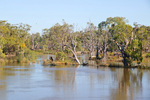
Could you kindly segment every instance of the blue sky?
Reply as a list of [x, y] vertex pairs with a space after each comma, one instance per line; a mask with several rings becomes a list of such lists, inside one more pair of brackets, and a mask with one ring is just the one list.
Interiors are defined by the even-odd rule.
[[95, 23], [93, 24], [97, 26], [101, 21], [103, 21], [107, 19], [105, 18], [118, 16], [122, 17], [126, 17], [129, 21], [129, 24], [132, 26], [133, 22], [137, 22], [139, 24], [143, 24], [149, 26], [150, 26], [150, 0], [0, 0], [0, 20], [6, 20], [10, 23], [13, 24], [22, 23], [31, 25], [32, 27], [30, 32], [33, 33], [38, 32], [42, 33], [42, 29], [47, 28], [49, 28], [58, 22], [61, 23], [63, 18], [67, 23], [77, 25], [80, 30], [86, 27], [86, 23], [90, 21], [90, 22]]

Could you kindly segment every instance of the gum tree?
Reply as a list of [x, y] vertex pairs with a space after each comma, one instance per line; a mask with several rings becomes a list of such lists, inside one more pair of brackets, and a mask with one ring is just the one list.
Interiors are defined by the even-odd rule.
[[99, 23], [98, 27], [99, 31], [99, 35], [101, 42], [101, 46], [103, 53], [103, 60], [106, 61], [107, 57], [107, 51], [109, 42], [108, 44], [109, 36], [109, 31], [108, 33], [109, 28], [108, 23], [107, 21], [101, 21], [103, 22]]
[[81, 64], [77, 56], [76, 50], [77, 44], [77, 33], [73, 32], [70, 32], [70, 34], [68, 34], [67, 43], [63, 46], [65, 46], [72, 52], [73, 56], [78, 64]]
[[131, 66], [132, 62], [136, 60], [140, 63], [141, 62], [143, 58], [142, 57], [142, 52], [141, 54], [142, 48], [142, 44], [138, 39], [134, 38], [135, 34], [133, 30], [132, 26], [131, 26], [127, 24], [127, 20], [123, 17], [113, 17], [115, 18], [110, 17], [109, 19], [108, 17], [106, 21], [109, 23], [110, 26], [109, 31], [111, 34], [111, 38], [108, 39], [113, 42], [117, 45], [117, 46], [119, 50], [120, 51], [123, 58], [123, 63], [125, 67]]
[[96, 46], [96, 41], [97, 43], [96, 38], [96, 33], [97, 29], [96, 31], [96, 26], [93, 25], [95, 24], [88, 22], [87, 25], [88, 25], [84, 32], [83, 39], [83, 43], [85, 44], [83, 44], [85, 48], [87, 48], [90, 54], [89, 60], [90, 59], [94, 56], [93, 53]]

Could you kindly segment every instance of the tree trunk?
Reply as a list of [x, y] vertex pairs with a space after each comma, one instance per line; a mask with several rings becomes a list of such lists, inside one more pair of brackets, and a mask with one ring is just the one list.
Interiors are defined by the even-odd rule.
[[35, 48], [34, 43], [34, 36], [32, 34], [31, 38], [32, 46], [32, 50], [36, 49]]
[[63, 52], [64, 50], [64, 43], [62, 40], [61, 46], [62, 44], [61, 48]]
[[99, 48], [97, 46], [96, 58], [97, 59], [99, 59]]
[[64, 51], [64, 47], [62, 43], [62, 51]]
[[77, 55], [73, 55], [75, 56], [75, 60], [76, 60], [79, 65], [80, 63], [80, 62], [78, 58], [77, 59]]
[[124, 67], [128, 67], [127, 61], [123, 58], [123, 61]]
[[90, 55], [89, 60], [91, 60], [93, 55], [93, 53], [94, 52], [90, 51]]
[[107, 57], [107, 52], [106, 43], [104, 42], [103, 55], [103, 61], [106, 61]]
[[70, 49], [72, 52], [75, 59], [78, 64], [81, 64], [78, 58], [77, 57], [76, 53], [74, 53], [76, 52]]
[[124, 67], [128, 67], [129, 66], [127, 62], [125, 54], [123, 54], [123, 61]]

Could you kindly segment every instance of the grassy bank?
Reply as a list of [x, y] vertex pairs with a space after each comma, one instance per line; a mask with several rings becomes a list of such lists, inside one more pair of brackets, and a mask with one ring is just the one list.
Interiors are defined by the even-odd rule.
[[36, 62], [37, 56], [38, 54], [39, 56], [39, 52], [37, 52], [30, 50], [26, 50], [28, 51], [24, 52], [24, 54], [20, 53], [16, 54], [10, 54], [12, 55], [8, 54], [10, 55], [5, 55], [5, 57], [4, 58], [0, 58], [0, 65], [4, 65], [14, 63], [24, 63], [29, 64], [30, 62], [34, 62], [32, 63]]
[[44, 59], [43, 61], [43, 65], [49, 65], [53, 66], [62, 65], [78, 65], [78, 63], [72, 59], [67, 59], [63, 61], [58, 60], [54, 61], [52, 61], [48, 59]]
[[[108, 53], [108, 56], [106, 61], [104, 62], [102, 58], [102, 55], [100, 59], [96, 60], [96, 58], [91, 59], [94, 60], [95, 60], [98, 66], [112, 67], [123, 68], [124, 66], [122, 62], [122, 58], [121, 55], [115, 55], [111, 53]], [[148, 53], [144, 53], [143, 56], [143, 61], [139, 64], [137, 64], [137, 61], [134, 61], [130, 67], [124, 67], [127, 68], [137, 68], [146, 69], [150, 69], [150, 55], [149, 57], [150, 54]]]

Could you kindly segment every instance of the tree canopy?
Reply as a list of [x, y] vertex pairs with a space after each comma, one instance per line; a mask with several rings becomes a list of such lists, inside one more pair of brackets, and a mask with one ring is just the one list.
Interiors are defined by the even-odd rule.
[[[150, 50], [150, 26], [141, 25], [136, 23], [132, 26], [128, 24], [128, 20], [124, 17], [110, 17], [105, 20], [106, 21], [101, 21], [96, 27], [92, 22], [88, 22], [86, 28], [80, 31], [74, 30], [74, 25], [69, 24], [63, 20], [62, 23], [63, 24], [57, 23], [53, 26], [52, 27], [43, 29], [42, 34], [38, 33], [32, 33], [31, 35], [30, 30], [31, 26], [27, 24], [19, 23], [21, 24], [11, 24], [6, 21], [1, 20], [0, 23], [0, 58], [4, 58], [7, 55], [13, 54], [14, 55], [22, 55], [24, 56], [28, 50], [42, 50], [45, 52], [50, 51], [59, 52], [60, 55], [69, 54], [67, 53], [72, 53], [75, 60], [80, 64], [78, 57], [76, 52], [78, 51], [82, 52], [87, 51], [89, 52], [91, 58], [96, 55], [97, 60], [99, 57], [99, 53], [103, 55], [101, 59], [107, 60], [108, 54], [107, 56], [107, 52], [116, 52], [119, 50], [122, 56], [124, 66], [131, 66], [133, 61], [137, 61], [138, 65], [143, 59], [143, 55], [142, 57], [143, 52], [149, 52]], [[67, 56], [63, 56], [62, 58], [66, 57]], [[60, 59], [63, 60], [65, 59]]]

